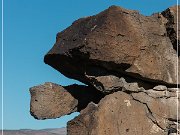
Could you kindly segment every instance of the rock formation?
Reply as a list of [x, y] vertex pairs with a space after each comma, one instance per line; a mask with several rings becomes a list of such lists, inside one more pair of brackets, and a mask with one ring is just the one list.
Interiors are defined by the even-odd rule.
[[63, 87], [59, 85], [51, 83], [46, 83], [43, 85], [37, 86], [30, 88], [31, 96], [32, 96], [31, 101], [31, 106], [30, 111], [33, 116], [38, 119], [55, 118], [68, 114], [72, 113], [76, 111], [80, 111], [86, 107], [91, 101], [95, 103], [98, 103], [103, 97], [103, 93], [102, 95], [99, 91], [93, 90], [95, 89], [87, 86], [76, 85], [76, 84], [68, 86]]
[[173, 135], [180, 132], [178, 131], [180, 114], [178, 116], [179, 102], [178, 96], [179, 92], [180, 79], [178, 79], [179, 71], [178, 61], [179, 57], [178, 38], [179, 36], [177, 27], [178, 17], [177, 9], [180, 6], [175, 6], [167, 9], [161, 13], [156, 13], [151, 16], [142, 16], [138, 11], [128, 10], [115, 6], [111, 6], [106, 10], [96, 15], [80, 19], [76, 21], [69, 27], [63, 31], [57, 34], [56, 42], [52, 49], [45, 55], [44, 62], [68, 77], [73, 78], [87, 85], [78, 85], [62, 86], [52, 83], [48, 83], [30, 88], [31, 98], [31, 102], [30, 113], [37, 119], [46, 119], [57, 118], [76, 111], [80, 112], [80, 115], [68, 122], [67, 131], [67, 135], [130, 135], [134, 134], [139, 135]]

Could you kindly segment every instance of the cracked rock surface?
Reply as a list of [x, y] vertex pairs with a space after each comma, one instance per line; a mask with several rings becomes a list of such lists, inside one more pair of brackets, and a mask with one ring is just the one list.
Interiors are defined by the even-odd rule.
[[109, 95], [102, 99], [98, 105], [93, 104], [89, 104], [87, 108], [81, 112], [81, 115], [77, 117], [73, 120], [68, 123], [68, 131], [69, 135], [74, 135], [78, 134], [77, 130], [77, 127], [81, 127], [81, 131], [79, 135], [109, 135], [113, 133], [113, 135], [130, 135], [135, 134], [139, 135], [150, 134], [159, 135], [163, 135], [164, 131], [147, 116], [151, 115], [145, 105], [135, 100], [129, 95], [123, 92], [119, 91]]
[[56, 42], [52, 49], [47, 53], [44, 59], [45, 63], [51, 66], [62, 73], [66, 76], [78, 80], [87, 84], [91, 84], [90, 78], [87, 76], [98, 75], [107, 72], [113, 72], [120, 73], [131, 76], [131, 77], [166, 84], [175, 84], [180, 82], [177, 78], [177, 56], [176, 51], [173, 47], [170, 37], [167, 32], [166, 26], [162, 20], [155, 16], [144, 16], [135, 11], [128, 10], [115, 6], [111, 6], [110, 8], [96, 15], [86, 18], [82, 18], [76, 21], [69, 27], [63, 31], [57, 34]]
[[31, 98], [31, 106], [30, 111], [32, 115], [34, 118], [39, 119], [46, 119], [55, 118], [63, 116], [67, 114], [70, 114], [74, 112], [79, 111], [85, 108], [91, 101], [95, 103], [98, 103], [104, 95], [98, 91], [96, 91], [92, 88], [87, 86], [78, 85], [74, 84], [75, 85], [65, 86], [63, 87], [59, 85], [53, 83], [47, 82], [47, 83], [30, 88]]
[[180, 88], [179, 90], [180, 81], [177, 77], [179, 74], [179, 68], [177, 64], [179, 58], [177, 46], [178, 35], [177, 22], [177, 10], [178, 6], [171, 7], [160, 13], [156, 13], [150, 16], [143, 16], [137, 11], [124, 9], [116, 6], [112, 6], [96, 15], [80, 19], [76, 21], [68, 28], [57, 34], [55, 46], [44, 56], [44, 62], [60, 72], [67, 77], [75, 79], [86, 85], [79, 85], [75, 84], [67, 86], [63, 86], [50, 82], [30, 88], [31, 97], [30, 110], [31, 115], [37, 119], [51, 119], [56, 118], [76, 112], [80, 112], [80, 115], [67, 123], [67, 135], [174, 135], [180, 134], [179, 128], [180, 126], [178, 111], [180, 112]]

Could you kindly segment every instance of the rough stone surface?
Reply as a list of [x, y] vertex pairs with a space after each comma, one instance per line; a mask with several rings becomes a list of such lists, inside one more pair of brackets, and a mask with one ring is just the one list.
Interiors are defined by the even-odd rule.
[[95, 91], [89, 87], [85, 86], [76, 85], [72, 85], [64, 87], [61, 86], [53, 83], [45, 83], [44, 85], [40, 85], [30, 88], [31, 98], [31, 105], [30, 109], [31, 115], [35, 117], [37, 119], [46, 119], [55, 118], [72, 113], [76, 111], [79, 111], [83, 109], [87, 106], [89, 102], [93, 102], [98, 103], [103, 96], [105, 96], [100, 93], [101, 92]]
[[36, 119], [56, 118], [77, 111], [81, 114], [68, 122], [67, 129], [68, 135], [159, 135], [169, 135], [180, 134], [178, 127], [180, 127], [180, 115], [176, 112], [180, 111], [180, 89], [175, 87], [180, 86], [180, 82], [177, 77], [180, 73], [177, 64], [179, 58], [177, 46], [178, 35], [179, 29], [177, 29], [177, 6], [169, 8], [161, 13], [156, 13], [151, 16], [144, 16], [133, 10], [128, 10], [115, 6], [111, 6], [110, 8], [96, 15], [80, 19], [76, 21], [69, 27], [63, 31], [57, 34], [56, 42], [52, 49], [45, 55], [44, 59], [45, 63], [51, 66], [66, 76], [81, 81], [87, 85], [79, 85], [61, 86], [56, 84], [50, 83], [33, 87], [30, 89], [31, 95], [31, 113]]
[[[116, 6], [113, 6], [108, 9], [94, 16], [89, 17], [80, 19], [76, 21], [69, 27], [63, 31], [57, 34], [56, 42], [52, 49], [48, 52], [44, 59], [45, 63], [48, 64], [68, 77], [76, 79], [89, 85], [89, 79], [86, 75], [90, 76], [93, 74], [102, 74], [103, 70], [107, 72], [114, 72], [128, 75], [132, 77], [139, 78], [150, 81], [154, 82], [158, 82], [166, 84], [177, 84], [177, 56], [176, 52], [173, 48], [171, 41], [167, 33], [165, 25], [158, 17], [154, 16], [144, 16], [140, 14], [136, 11], [127, 10]], [[180, 82], [178, 79], [178, 83]]]
[[81, 114], [73, 120], [69, 122], [68, 123], [68, 135], [111, 135], [109, 134], [116, 135], [134, 135], [132, 134], [141, 135], [163, 135], [165, 134], [163, 129], [162, 129], [154, 122], [147, 116], [151, 114], [145, 105], [135, 100], [129, 95], [123, 92], [117, 92], [107, 96], [103, 99], [102, 99], [98, 105], [92, 104], [92, 103], [88, 105], [88, 106], [85, 110], [81, 111]]
[[[177, 29], [178, 24], [180, 24], [180, 20], [177, 18], [180, 18], [180, 11], [178, 10], [178, 13], [177, 10], [178, 9], [180, 9], [179, 7], [180, 7], [180, 6], [174, 6], [175, 7], [171, 7], [162, 12], [162, 16], [166, 18], [165, 24], [167, 32], [167, 34], [169, 37], [172, 43], [174, 49], [177, 51], [177, 39], [178, 41], [178, 51], [180, 54], [180, 44], [179, 40], [180, 36], [180, 29]], [[178, 32], [178, 36], [177, 34]]]
[[132, 95], [134, 99], [146, 105], [151, 112], [152, 116], [152, 119], [157, 122], [157, 123], [161, 128], [165, 130], [168, 125], [167, 126], [167, 122], [170, 118], [170, 120], [176, 120], [177, 118], [177, 103], [179, 100], [177, 102], [177, 98], [175, 97], [167, 98], [157, 98], [148, 96], [146, 93], [140, 92], [142, 93], [135, 94], [137, 93], [133, 93]]
[[133, 92], [144, 91], [146, 89], [148, 89], [153, 88], [154, 84], [149, 83], [141, 81], [141, 80], [131, 78], [127, 77], [120, 77], [113, 75], [106, 75], [104, 76], [96, 76], [98, 77], [92, 76], [87, 76], [90, 78], [91, 82], [92, 85], [98, 90], [106, 94], [115, 92], [116, 91], [121, 91], [119, 90], [125, 91], [123, 90], [127, 91], [131, 91]]

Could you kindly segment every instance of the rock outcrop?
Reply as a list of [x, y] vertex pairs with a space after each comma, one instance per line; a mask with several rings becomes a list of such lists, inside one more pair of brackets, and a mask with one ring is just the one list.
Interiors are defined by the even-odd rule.
[[[178, 18], [180, 17], [180, 16], [177, 12], [177, 7], [175, 6], [170, 8], [169, 8], [166, 10], [162, 12], [162, 16], [166, 18], [165, 24], [166, 28], [167, 34], [169, 37], [172, 43], [174, 49], [177, 51], [177, 45], [178, 47], [178, 52], [180, 52], [180, 47], [179, 38], [180, 36], [179, 29], [177, 29], [177, 27], [180, 22]], [[177, 34], [178, 32], [178, 36]], [[178, 43], [177, 41], [178, 39]]]
[[155, 16], [151, 16], [147, 17], [140, 14], [136, 11], [131, 11], [115, 6], [113, 6], [108, 9], [104, 11], [97, 15], [85, 18], [82, 18], [76, 21], [68, 28], [61, 32], [57, 34], [56, 42], [52, 49], [46, 55], [44, 59], [45, 63], [46, 63], [53, 67], [62, 73], [66, 76], [71, 78], [76, 79], [89, 85], [90, 81], [89, 76], [93, 76], [91, 75], [99, 76], [99, 74], [106, 74], [106, 72], [115, 72], [118, 74], [128, 75], [137, 78], [154, 82], [159, 82], [165, 84], [175, 84], [180, 81], [177, 78], [177, 64], [176, 52], [173, 48], [170, 38], [165, 26], [164, 21]]
[[[136, 93], [132, 92], [127, 94], [126, 92], [120, 91], [114, 93], [107, 96], [101, 100], [99, 104], [91, 103], [85, 108], [87, 109], [82, 110], [80, 115], [73, 120], [68, 123], [68, 135], [107, 135], [111, 134], [116, 135], [130, 135], [134, 134], [141, 135], [167, 135], [173, 132], [177, 132], [176, 128], [177, 124], [176, 122], [177, 116], [177, 100], [176, 96], [175, 91], [171, 92], [169, 89], [163, 90], [159, 90], [161, 89], [155, 90], [151, 89], [143, 92]], [[173, 96], [169, 97], [168, 91]], [[159, 91], [159, 93], [156, 92]], [[179, 110], [180, 112], [180, 107]]]
[[169, 8], [161, 13], [156, 13], [151, 16], [144, 16], [138, 13], [138, 11], [128, 10], [115, 6], [111, 6], [110, 8], [96, 15], [80, 19], [76, 21], [69, 27], [63, 31], [57, 34], [56, 42], [52, 49], [45, 55], [44, 62], [68, 77], [81, 81], [84, 85], [78, 85], [62, 86], [52, 83], [48, 83], [30, 88], [31, 98], [31, 104], [30, 113], [37, 119], [46, 119], [57, 118], [75, 112], [80, 112], [80, 115], [68, 122], [67, 131], [67, 135], [130, 135], [134, 134], [139, 135], [168, 135], [179, 134], [180, 118], [177, 111], [180, 111], [179, 97], [180, 97], [179, 91], [180, 79], [178, 79], [179, 71], [178, 61], [179, 57], [178, 38], [179, 29], [177, 29], [178, 17], [177, 6]]
[[97, 103], [102, 99], [104, 95], [98, 91], [94, 90], [95, 89], [87, 86], [77, 85], [72, 85], [63, 87], [59, 85], [52, 83], [48, 83], [43, 84], [45, 85], [41, 85], [30, 88], [31, 96], [31, 106], [30, 111], [32, 115], [34, 118], [39, 119], [55, 118], [59, 117], [78, 111], [80, 111], [86, 107], [91, 101], [95, 103]]

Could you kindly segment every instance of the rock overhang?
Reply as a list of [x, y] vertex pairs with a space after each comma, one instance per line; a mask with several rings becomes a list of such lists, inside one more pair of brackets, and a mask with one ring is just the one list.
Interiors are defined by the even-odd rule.
[[[170, 8], [160, 13], [154, 14], [151, 16], [144, 16], [135, 11], [128, 10], [115, 6], [111, 6], [110, 8], [96, 15], [80, 19], [76, 21], [69, 27], [63, 31], [57, 34], [56, 42], [52, 49], [45, 55], [44, 62], [68, 77], [78, 80], [86, 84], [88, 86], [80, 86], [76, 85], [68, 86], [62, 86], [51, 83], [47, 84], [55, 87], [46, 89], [46, 84], [31, 89], [31, 110], [33, 116], [38, 119], [47, 119], [56, 118], [76, 111], [80, 111], [80, 115], [68, 123], [68, 135], [86, 135], [90, 134], [95, 135], [123, 134], [130, 135], [135, 132], [138, 134], [147, 134], [162, 135], [180, 132], [176, 128], [179, 124], [177, 117], [176, 108], [179, 101], [177, 94], [179, 94], [179, 89], [175, 88], [179, 82], [177, 79], [178, 72], [177, 61], [179, 56], [177, 54], [178, 50], [176, 49], [174, 43], [179, 39], [175, 37], [177, 33], [175, 23], [177, 20], [176, 16], [177, 12], [176, 8]], [[172, 35], [169, 29], [173, 31]], [[40, 97], [44, 97], [43, 101]], [[45, 88], [46, 90], [40, 91]], [[174, 16], [171, 18], [168, 16]]]
[[44, 58], [44, 62], [57, 70], [61, 72], [66, 76], [70, 78], [76, 79], [82, 82], [87, 84], [84, 80], [86, 72], [90, 72], [88, 68], [90, 66], [98, 66], [110, 71], [118, 72], [149, 81], [156, 82], [173, 85], [180, 81], [177, 78], [177, 61], [176, 52], [173, 48], [170, 38], [168, 37], [165, 25], [163, 21], [157, 17], [153, 15], [148, 17], [141, 15], [136, 11], [131, 11], [120, 8], [116, 6], [113, 6], [108, 9], [96, 15], [81, 19], [76, 21], [69, 27], [62, 32], [58, 33], [56, 42], [53, 48], [46, 54]]

